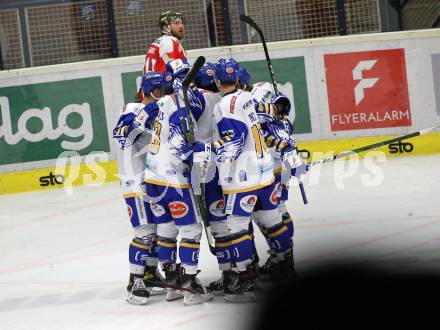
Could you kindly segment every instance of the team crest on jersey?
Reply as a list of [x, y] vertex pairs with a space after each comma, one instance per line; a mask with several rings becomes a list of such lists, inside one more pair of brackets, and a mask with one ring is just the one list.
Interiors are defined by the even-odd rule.
[[129, 217], [130, 221], [131, 220], [133, 213], [133, 211], [131, 207], [129, 207], [131, 206], [127, 204], [127, 209]]
[[255, 195], [244, 196], [240, 201], [240, 206], [245, 212], [250, 213], [252, 212], [257, 200], [257, 196]]
[[210, 213], [216, 216], [222, 216], [224, 212], [225, 204], [224, 200], [222, 199], [220, 199], [210, 204], [209, 209]]
[[171, 214], [173, 218], [181, 218], [188, 214], [189, 208], [187, 204], [183, 202], [179, 201], [175, 201], [168, 204], [170, 211]]
[[225, 69], [226, 73], [230, 74], [234, 72], [234, 71], [233, 67], [228, 67]]
[[279, 201], [279, 197], [280, 198], [282, 193], [283, 185], [281, 182], [278, 182], [275, 186], [272, 192], [270, 197], [270, 201], [273, 205], [277, 205]]
[[164, 215], [165, 214], [165, 210], [163, 206], [160, 205], [155, 203], [151, 203], [151, 210], [153, 214], [157, 217], [160, 217]]
[[212, 76], [214, 76], [215, 72], [214, 70], [210, 69], [209, 69], [206, 71], [207, 75]]

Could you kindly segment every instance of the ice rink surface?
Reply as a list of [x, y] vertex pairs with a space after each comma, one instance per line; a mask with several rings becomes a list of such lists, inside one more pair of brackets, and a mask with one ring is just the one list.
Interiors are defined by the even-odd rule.
[[[203, 305], [184, 307], [181, 301], [167, 302], [160, 296], [153, 297], [146, 306], [132, 306], [125, 302], [125, 288], [128, 279], [127, 250], [132, 234], [118, 184], [112, 183], [96, 187], [76, 187], [72, 196], [66, 195], [64, 190], [57, 190], [0, 196], [0, 330], [99, 329], [149, 329], [229, 330], [241, 329], [255, 314], [255, 304], [228, 304], [220, 296]], [[388, 158], [384, 163], [376, 163], [375, 173], [366, 162], [354, 163], [325, 164], [322, 168], [311, 171], [305, 181], [309, 204], [303, 206], [298, 187], [291, 186], [288, 209], [294, 215], [295, 231], [295, 257], [299, 274], [325, 262], [342, 258], [356, 264], [373, 263], [385, 268], [394, 267], [398, 273], [400, 264], [410, 268], [440, 269], [440, 155]], [[203, 238], [199, 278], [206, 284], [218, 278], [216, 259], [211, 256]], [[256, 239], [262, 262], [267, 258], [265, 241], [258, 232]]]

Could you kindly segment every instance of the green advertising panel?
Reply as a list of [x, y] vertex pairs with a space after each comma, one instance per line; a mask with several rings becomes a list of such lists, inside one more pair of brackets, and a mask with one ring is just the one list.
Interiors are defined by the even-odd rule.
[[[289, 97], [289, 99], [294, 100], [295, 110], [296, 113], [294, 123], [295, 129], [295, 133], [312, 133], [311, 124], [305, 67], [304, 57], [300, 57], [294, 57], [278, 59], [273, 59], [272, 63], [275, 73], [279, 89]], [[252, 83], [263, 81], [271, 81], [266, 60], [260, 60], [258, 61], [239, 62], [250, 72]], [[142, 78], [142, 71], [122, 73], [122, 79], [124, 99], [124, 103], [134, 102], [136, 91], [136, 80]]]
[[[279, 90], [286, 94], [290, 99], [293, 96], [296, 113], [294, 123], [295, 133], [312, 133], [307, 86], [304, 57], [300, 57], [294, 57], [271, 60], [278, 85]], [[251, 75], [251, 82], [254, 83], [261, 81], [271, 81], [266, 60], [240, 62], [239, 64], [245, 67]], [[289, 95], [291, 92], [294, 95]]]
[[56, 159], [62, 151], [72, 150], [84, 155], [94, 151], [110, 152], [109, 145], [101, 77], [95, 77], [78, 79], [25, 85], [0, 88], [0, 106], [1, 110], [0, 125], [0, 165], [52, 159]]
[[137, 86], [136, 83], [137, 79], [141, 79], [142, 77], [142, 71], [137, 71], [135, 72], [122, 73], [121, 76], [122, 78], [123, 92], [124, 101], [125, 105], [126, 103], [135, 102], [135, 98], [137, 90]]

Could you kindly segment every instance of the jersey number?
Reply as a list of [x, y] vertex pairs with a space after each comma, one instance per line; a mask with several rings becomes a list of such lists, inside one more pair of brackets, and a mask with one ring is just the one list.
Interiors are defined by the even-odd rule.
[[255, 148], [257, 155], [258, 158], [262, 158], [264, 156], [264, 152], [267, 152], [267, 147], [263, 137], [261, 133], [261, 128], [260, 123], [256, 123], [258, 124], [253, 125], [251, 129], [252, 134], [255, 142]]
[[152, 140], [150, 144], [150, 153], [153, 154], [153, 155], [158, 153], [160, 145], [160, 138], [161, 128], [161, 124], [159, 121], [155, 121], [154, 125], [153, 126], [153, 131]]

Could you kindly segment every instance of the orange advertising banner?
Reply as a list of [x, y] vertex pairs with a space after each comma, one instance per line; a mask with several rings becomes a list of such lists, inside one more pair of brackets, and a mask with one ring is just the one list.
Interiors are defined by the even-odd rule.
[[331, 130], [335, 131], [356, 130], [376, 128], [411, 126], [411, 115], [409, 103], [405, 56], [403, 48], [383, 50], [330, 54], [324, 55]]

